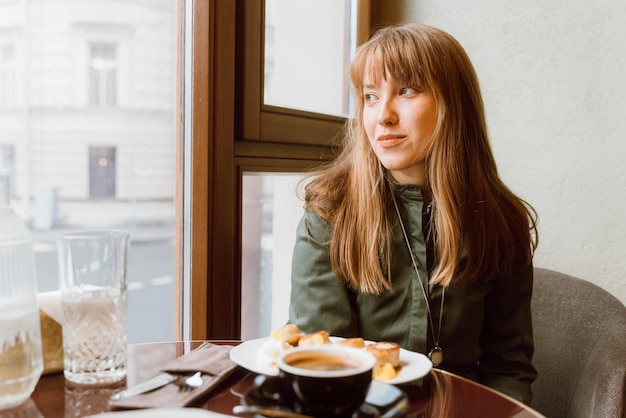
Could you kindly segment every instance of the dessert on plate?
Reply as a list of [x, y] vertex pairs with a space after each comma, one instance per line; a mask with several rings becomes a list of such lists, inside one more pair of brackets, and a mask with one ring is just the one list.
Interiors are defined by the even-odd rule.
[[393, 379], [397, 374], [398, 370], [401, 365], [399, 356], [400, 354], [400, 348], [398, 344], [393, 342], [382, 341], [377, 343], [370, 344], [366, 346], [366, 350], [375, 356], [377, 360], [377, 363], [374, 369], [374, 378], [383, 381]]
[[390, 380], [396, 377], [401, 365], [399, 357], [400, 349], [398, 344], [386, 341], [366, 344], [365, 339], [358, 337], [332, 340], [326, 329], [305, 335], [295, 324], [286, 324], [280, 328], [273, 330], [268, 338], [262, 343], [257, 352], [257, 363], [265, 365], [276, 366], [275, 360], [281, 352], [298, 346], [305, 346], [331, 344], [344, 345], [366, 350], [377, 358], [377, 363], [373, 372], [373, 378], [382, 381]]
[[318, 345], [329, 344], [331, 343], [328, 332], [324, 330], [309, 334], [303, 336], [298, 343], [298, 346], [305, 346]]

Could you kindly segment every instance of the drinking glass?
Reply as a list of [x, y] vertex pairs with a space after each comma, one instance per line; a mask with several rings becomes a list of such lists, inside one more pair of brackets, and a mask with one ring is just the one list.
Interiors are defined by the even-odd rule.
[[126, 376], [127, 287], [126, 269], [130, 234], [123, 230], [93, 230], [59, 234], [57, 239], [59, 263], [59, 272], [64, 320], [63, 328], [64, 376], [68, 381], [81, 385], [107, 385], [122, 381]]

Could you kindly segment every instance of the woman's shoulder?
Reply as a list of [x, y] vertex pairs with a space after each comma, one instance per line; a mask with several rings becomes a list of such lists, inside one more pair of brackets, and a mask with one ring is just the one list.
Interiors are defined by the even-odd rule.
[[305, 233], [308, 238], [311, 238], [319, 242], [327, 242], [331, 234], [331, 226], [314, 208], [306, 208], [301, 219], [299, 227], [301, 233]]

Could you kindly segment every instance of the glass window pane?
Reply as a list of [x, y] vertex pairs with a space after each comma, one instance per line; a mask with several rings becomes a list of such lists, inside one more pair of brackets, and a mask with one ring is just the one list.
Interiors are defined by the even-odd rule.
[[61, 231], [92, 228], [123, 228], [131, 231], [131, 245], [128, 262], [129, 300], [128, 342], [171, 341], [175, 337], [174, 262], [176, 253], [174, 246], [175, 218], [176, 87], [177, 0], [126, 1], [90, 0], [68, 3], [62, 0], [31, 1], [16, 0], [0, 3], [0, 170], [11, 174], [12, 206], [31, 228], [34, 234], [39, 292], [54, 291], [59, 289], [56, 254], [56, 234]]
[[296, 193], [304, 186], [299, 184], [303, 174], [244, 173], [243, 178], [242, 266], [242, 340], [268, 336], [271, 330], [280, 326], [288, 320], [288, 312], [290, 293], [291, 260], [297, 225], [303, 213], [303, 202]]
[[264, 104], [339, 116], [349, 115], [349, 90], [347, 66], [356, 41], [355, 32], [355, 12], [356, 0], [266, 0], [265, 13], [265, 39]]

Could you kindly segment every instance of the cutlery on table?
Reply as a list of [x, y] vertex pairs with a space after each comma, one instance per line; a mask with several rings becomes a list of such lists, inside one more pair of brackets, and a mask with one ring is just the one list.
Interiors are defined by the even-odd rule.
[[201, 376], [201, 372], [198, 371], [191, 376], [181, 376], [173, 382], [178, 386], [179, 386], [180, 390], [192, 390], [202, 386], [203, 380]]
[[202, 385], [202, 379], [199, 371], [190, 377], [181, 376], [167, 373], [162, 373], [148, 380], [120, 392], [116, 393], [111, 396], [111, 400], [116, 401], [132, 396], [147, 393], [160, 388], [170, 383], [175, 383], [182, 389], [194, 389]]

